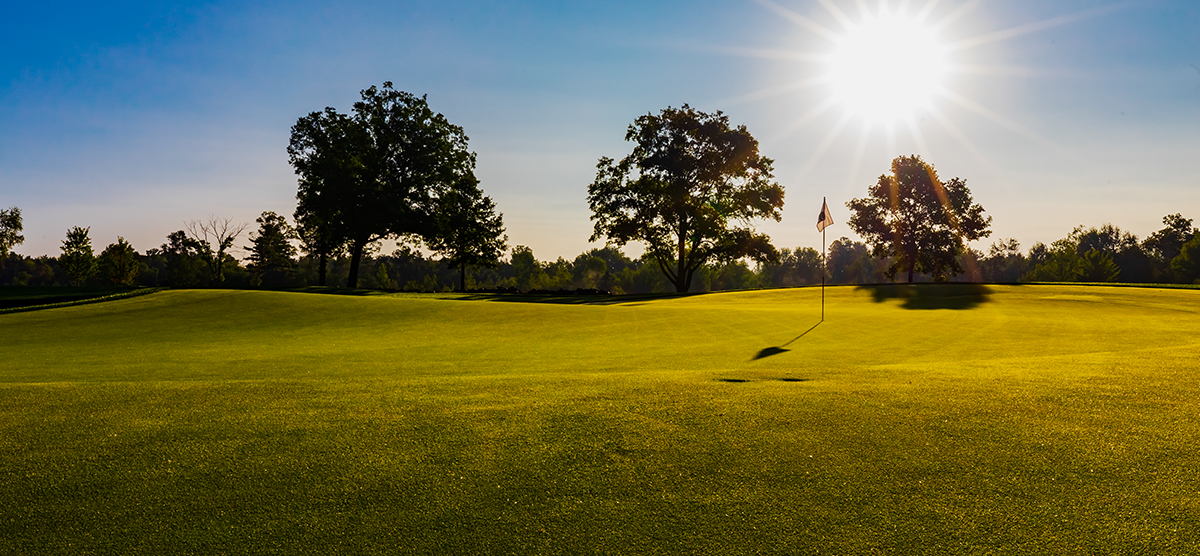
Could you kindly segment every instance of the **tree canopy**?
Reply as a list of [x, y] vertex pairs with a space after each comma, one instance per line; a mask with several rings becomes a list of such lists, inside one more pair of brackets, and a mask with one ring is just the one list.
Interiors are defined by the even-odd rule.
[[307, 248], [322, 258], [345, 245], [352, 256], [347, 286], [357, 287], [358, 267], [369, 244], [384, 238], [412, 237], [433, 238], [438, 230], [433, 218], [438, 198], [464, 180], [474, 180], [475, 154], [467, 150], [467, 139], [461, 127], [450, 124], [442, 114], [433, 112], [424, 98], [394, 89], [391, 82], [385, 82], [382, 88], [371, 87], [362, 91], [349, 116], [330, 108], [301, 117], [292, 129], [288, 158], [299, 178], [298, 205], [295, 215]]
[[253, 272], [252, 284], [257, 285], [278, 286], [286, 284], [290, 279], [295, 269], [294, 258], [296, 254], [295, 249], [288, 240], [295, 235], [285, 218], [272, 211], [264, 211], [256, 221], [259, 225], [259, 229], [250, 235], [251, 245], [247, 248], [250, 252], [248, 268]]
[[891, 280], [901, 271], [907, 273], [907, 282], [912, 282], [915, 272], [929, 273], [936, 280], [943, 280], [963, 272], [957, 257], [966, 250], [965, 243], [989, 236], [991, 217], [985, 216], [983, 207], [974, 202], [965, 181], [957, 177], [942, 183], [933, 166], [914, 155], [897, 157], [891, 164], [891, 173], [881, 175], [865, 197], [846, 202], [853, 214], [847, 224], [872, 247], [872, 254], [878, 258], [893, 257], [885, 275]]
[[139, 258], [137, 253], [130, 244], [122, 237], [118, 236], [117, 242], [106, 246], [99, 258], [99, 266], [103, 276], [109, 280], [113, 285], [124, 286], [131, 286], [135, 285], [139, 270]]
[[21, 213], [18, 207], [14, 206], [8, 209], [0, 209], [0, 264], [6, 259], [11, 249], [24, 241], [24, 236], [20, 234], [23, 228]]
[[1200, 234], [1194, 234], [1190, 240], [1181, 246], [1180, 253], [1171, 262], [1171, 268], [1174, 273], [1177, 281], [1183, 283], [1200, 283]]
[[466, 267], [473, 266], [496, 267], [499, 258], [507, 248], [507, 238], [504, 234], [502, 214], [496, 212], [494, 201], [483, 194], [473, 176], [464, 178], [452, 189], [441, 195], [435, 212], [436, 232], [427, 239], [427, 244], [430, 249], [441, 254], [450, 268], [457, 268], [460, 272], [459, 290], [466, 291]]
[[97, 272], [97, 262], [90, 241], [89, 232], [91, 227], [85, 228], [76, 226], [68, 230], [66, 237], [63, 241], [61, 247], [60, 266], [69, 277], [73, 285], [82, 285]]
[[625, 140], [635, 142], [633, 152], [618, 162], [603, 156], [598, 162], [596, 179], [588, 188], [588, 200], [595, 226], [590, 240], [605, 238], [619, 247], [633, 241], [641, 242], [678, 293], [690, 290], [696, 271], [706, 263], [731, 261], [748, 257], [761, 262], [778, 262], [778, 253], [766, 235], [755, 232], [750, 225], [750, 219], [780, 219], [784, 198], [784, 187], [773, 181], [772, 160], [759, 154], [758, 143], [744, 126], [732, 127], [723, 113], [708, 114], [684, 105], [680, 108], [666, 108], [658, 114], [645, 114], [628, 127]]

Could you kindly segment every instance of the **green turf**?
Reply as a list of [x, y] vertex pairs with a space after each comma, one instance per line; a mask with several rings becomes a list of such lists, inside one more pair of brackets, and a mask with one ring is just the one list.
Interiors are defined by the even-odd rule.
[[819, 288], [582, 302], [496, 302], [504, 297], [439, 295], [343, 296], [251, 291], [174, 291], [98, 304], [0, 316], [0, 554], [1200, 554], [1200, 291], [1110, 287], [925, 285], [827, 289], [826, 321], [819, 325]]

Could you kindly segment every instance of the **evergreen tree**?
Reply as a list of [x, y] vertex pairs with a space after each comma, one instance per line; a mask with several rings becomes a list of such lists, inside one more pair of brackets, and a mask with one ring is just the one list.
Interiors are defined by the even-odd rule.
[[61, 247], [62, 253], [59, 259], [59, 265], [70, 279], [72, 284], [78, 286], [87, 282], [97, 272], [97, 263], [91, 246], [89, 234], [90, 228], [81, 228], [77, 226], [69, 229]]
[[296, 249], [288, 240], [295, 236], [294, 231], [285, 218], [272, 211], [265, 211], [256, 221], [259, 225], [259, 230], [251, 235], [251, 245], [247, 248], [250, 252], [248, 269], [253, 273], [252, 285], [283, 286], [291, 280], [295, 267]]

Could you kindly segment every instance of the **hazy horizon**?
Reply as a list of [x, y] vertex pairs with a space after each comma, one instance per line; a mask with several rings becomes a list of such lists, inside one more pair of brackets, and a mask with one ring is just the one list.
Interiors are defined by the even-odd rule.
[[[983, 248], [999, 237], [1015, 237], [1023, 247], [1064, 237], [1074, 226], [1111, 223], [1144, 238], [1171, 212], [1200, 219], [1200, 175], [1193, 170], [1200, 137], [1200, 4], [1180, 0], [1105, 2], [1078, 0], [830, 2], [594, 2], [564, 6], [549, 2], [363, 3], [348, 11], [317, 2], [288, 3], [192, 2], [13, 6], [0, 40], [10, 54], [1, 65], [0, 208], [21, 207], [26, 239], [16, 253], [57, 255], [68, 227], [89, 227], [97, 250], [123, 236], [140, 252], [159, 245], [186, 222], [214, 215], [251, 223], [264, 210], [292, 215], [297, 184], [284, 151], [295, 119], [329, 105], [346, 113], [364, 88], [391, 80], [398, 89], [421, 95], [470, 137], [482, 188], [504, 214], [510, 245], [529, 245], [539, 259], [569, 258], [593, 247], [586, 194], [598, 158], [626, 156], [625, 128], [638, 116], [685, 103], [708, 112], [722, 111], [755, 135], [787, 192], [783, 222], [759, 224], [778, 247], [821, 246], [814, 219], [825, 196], [836, 220], [827, 237], [851, 236], [845, 202], [861, 195], [898, 155], [921, 154], [945, 178], [962, 177], [993, 220], [992, 235], [975, 246]], [[944, 91], [891, 132], [879, 121], [871, 128], [832, 99], [823, 59], [851, 26], [881, 14], [925, 14], [925, 31], [949, 49]]]

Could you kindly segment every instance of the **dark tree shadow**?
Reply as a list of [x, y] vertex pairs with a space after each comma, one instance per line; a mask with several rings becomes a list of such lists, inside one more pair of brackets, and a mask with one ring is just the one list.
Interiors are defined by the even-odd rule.
[[510, 294], [472, 293], [464, 294], [448, 299], [468, 301], [482, 301], [516, 303], [566, 304], [575, 305], [644, 305], [651, 301], [663, 299], [669, 299], [701, 295], [705, 295], [710, 292], [697, 292], [693, 293], [661, 293], [612, 295], [566, 294]]
[[[560, 293], [531, 293], [439, 292], [434, 294], [449, 301], [475, 301], [585, 305], [643, 305], [655, 300], [705, 295], [712, 292], [626, 294], [616, 295], [566, 292]], [[306, 286], [308, 287], [282, 288], [281, 291], [349, 296], [402, 296], [408, 294], [427, 296], [432, 294], [416, 292], [400, 292], [364, 289], [354, 289], [331, 286]]]
[[858, 286], [855, 290], [869, 290], [875, 303], [896, 299], [903, 300], [901, 307], [912, 310], [950, 309], [958, 310], [973, 309], [984, 303], [989, 302], [992, 290], [984, 284], [970, 283], [917, 283], [913, 284], [883, 284]]

